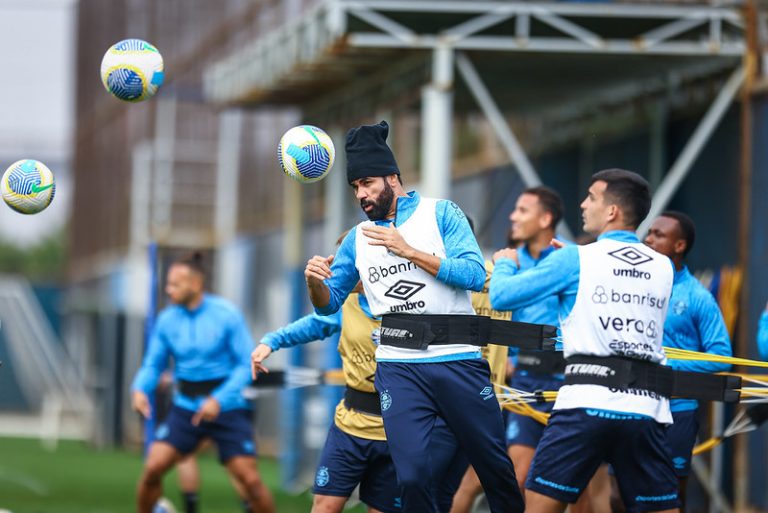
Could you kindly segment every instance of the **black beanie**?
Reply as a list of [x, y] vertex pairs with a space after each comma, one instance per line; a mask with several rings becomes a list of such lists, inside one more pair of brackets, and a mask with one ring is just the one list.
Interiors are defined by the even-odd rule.
[[375, 125], [363, 125], [349, 130], [346, 137], [347, 177], [349, 183], [359, 178], [370, 177], [387, 176], [393, 174], [400, 174], [394, 155], [386, 143], [389, 127], [385, 120]]

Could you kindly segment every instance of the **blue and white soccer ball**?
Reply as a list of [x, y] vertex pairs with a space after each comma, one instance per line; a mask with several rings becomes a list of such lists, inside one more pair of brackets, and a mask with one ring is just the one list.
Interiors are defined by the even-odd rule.
[[164, 497], [161, 497], [155, 504], [153, 508], [153, 513], [178, 513], [171, 501]]
[[35, 214], [40, 212], [50, 205], [55, 195], [55, 177], [48, 167], [38, 161], [30, 159], [26, 159], [15, 162], [5, 172], [0, 183], [0, 191], [5, 202], [12, 209], [23, 214]]
[[140, 39], [126, 39], [111, 46], [104, 55], [101, 65], [101, 79], [106, 90], [119, 99], [130, 102], [139, 102], [152, 97], [157, 91], [164, 79], [164, 66], [162, 56], [154, 46]]
[[281, 137], [278, 149], [278, 158], [281, 166], [286, 175], [302, 183], [309, 183], [318, 181], [325, 177], [332, 167], [335, 156], [335, 149], [332, 141], [328, 134], [321, 129], [310, 125], [300, 125], [290, 129]]

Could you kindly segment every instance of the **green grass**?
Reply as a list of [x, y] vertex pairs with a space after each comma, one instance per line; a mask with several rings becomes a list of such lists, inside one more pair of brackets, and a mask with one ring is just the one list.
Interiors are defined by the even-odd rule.
[[[44, 450], [38, 441], [32, 439], [0, 438], [0, 507], [15, 513], [135, 513], [134, 491], [143, 460], [138, 453], [123, 451], [97, 451], [80, 442], [62, 441], [54, 452]], [[200, 495], [201, 513], [237, 513], [241, 511], [234, 491], [223, 468], [218, 463], [214, 454], [206, 453], [199, 457], [202, 485]], [[311, 494], [292, 495], [279, 489], [279, 468], [273, 460], [260, 459], [259, 466], [264, 480], [273, 492], [278, 513], [309, 513], [311, 502]], [[175, 472], [171, 472], [165, 479], [165, 495], [181, 510]], [[347, 510], [351, 513], [360, 513], [364, 510], [360, 506]]]

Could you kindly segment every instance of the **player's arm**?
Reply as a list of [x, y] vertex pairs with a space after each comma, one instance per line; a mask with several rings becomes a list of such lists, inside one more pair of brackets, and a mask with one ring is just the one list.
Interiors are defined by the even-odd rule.
[[768, 360], [768, 304], [766, 310], [763, 312], [759, 321], [757, 339], [758, 349], [761, 359]]
[[359, 276], [355, 263], [355, 229], [349, 232], [340, 245], [336, 254], [329, 257], [316, 256], [309, 260], [305, 269], [305, 278], [310, 299], [318, 315], [329, 315], [337, 311], [359, 280]]
[[492, 307], [497, 310], [513, 310], [530, 305], [553, 295], [565, 292], [571, 292], [575, 294], [578, 289], [579, 275], [579, 255], [577, 246], [567, 246], [554, 252], [541, 261], [538, 265], [521, 272], [515, 258], [503, 257], [497, 257], [494, 263], [494, 269], [490, 280], [489, 297]]
[[481, 291], [485, 285], [486, 277], [485, 262], [475, 236], [463, 211], [452, 201], [443, 200], [437, 204], [437, 220], [446, 250], [446, 258], [440, 261], [439, 270], [436, 277], [439, 281], [458, 288], [475, 291]]
[[147, 347], [147, 351], [143, 359], [142, 365], [135, 376], [131, 386], [131, 395], [132, 407], [146, 418], [150, 418], [152, 414], [150, 404], [149, 397], [156, 389], [162, 374], [167, 366], [170, 352], [162, 331], [164, 324], [162, 316], [156, 324]]
[[[714, 297], [708, 292], [697, 298], [694, 304], [693, 320], [696, 327], [701, 345], [701, 352], [715, 355], [732, 357], [732, 348], [730, 338], [720, 309]], [[697, 372], [726, 372], [731, 369], [731, 365], [727, 363], [700, 361], [671, 360], [668, 362], [674, 369]]]
[[341, 311], [335, 313], [327, 316], [321, 316], [315, 313], [307, 315], [275, 331], [267, 333], [251, 354], [251, 374], [253, 379], [257, 379], [258, 373], [270, 371], [262, 364], [273, 352], [283, 348], [288, 348], [324, 339], [341, 331]]

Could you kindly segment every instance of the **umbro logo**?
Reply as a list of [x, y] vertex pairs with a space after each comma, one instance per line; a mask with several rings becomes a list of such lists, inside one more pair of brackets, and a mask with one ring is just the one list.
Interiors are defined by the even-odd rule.
[[643, 264], [652, 260], [652, 258], [633, 246], [627, 246], [607, 253], [611, 256], [629, 265], [635, 266]]
[[400, 280], [387, 290], [384, 295], [388, 297], [404, 301], [409, 299], [426, 286], [422, 283], [404, 280]]

